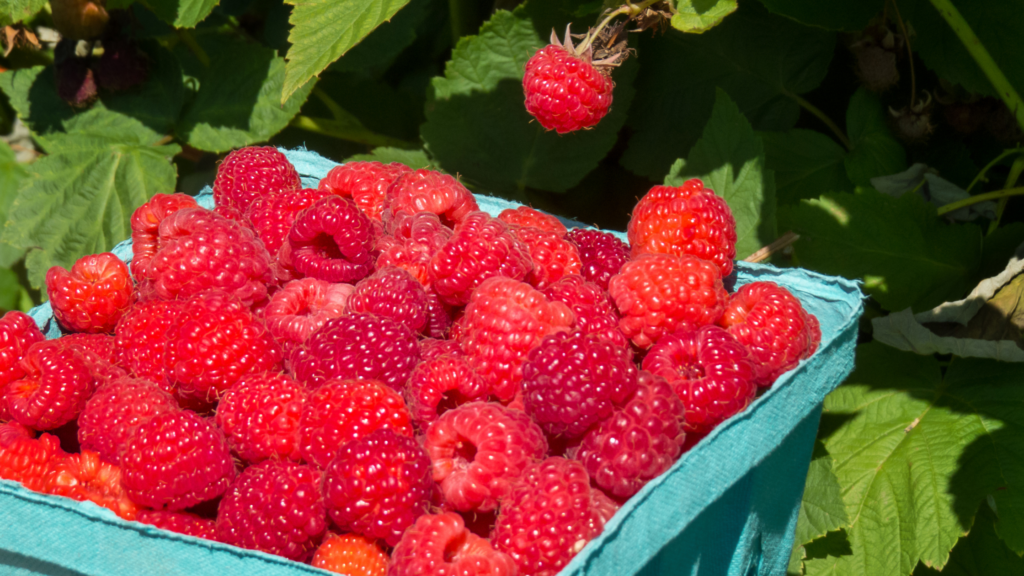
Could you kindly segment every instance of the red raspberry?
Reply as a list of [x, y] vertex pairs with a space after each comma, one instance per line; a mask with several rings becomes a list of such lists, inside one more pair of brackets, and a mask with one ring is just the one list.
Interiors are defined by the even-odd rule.
[[755, 362], [755, 382], [762, 387], [768, 387], [783, 373], [795, 367], [800, 360], [808, 358], [816, 351], [821, 339], [820, 325], [816, 317], [806, 312], [801, 303], [789, 290], [771, 282], [755, 282], [743, 286], [730, 297], [724, 313], [718, 323], [749, 350]]
[[145, 510], [139, 510], [135, 521], [154, 526], [161, 529], [191, 536], [216, 541], [215, 520], [205, 518], [186, 512], [176, 512], [161, 510]]
[[335, 283], [342, 282], [351, 283], [368, 275], [373, 269], [375, 257], [372, 251], [379, 233], [370, 219], [359, 210], [351, 199], [330, 195], [299, 213], [289, 234], [288, 241], [291, 249], [290, 258], [291, 265], [299, 272], [308, 276]]
[[533, 267], [528, 248], [519, 241], [505, 223], [482, 212], [472, 212], [456, 227], [452, 236], [432, 257], [429, 270], [429, 278], [434, 290], [444, 303], [454, 306], [465, 305], [476, 288], [486, 279], [497, 276], [520, 280], [525, 279]]
[[46, 339], [32, 318], [23, 312], [17, 311], [8, 311], [0, 320], [0, 422], [9, 420], [10, 416], [2, 399], [4, 395], [6, 387], [10, 382], [21, 379], [25, 374], [19, 363], [27, 350], [32, 344]]
[[245, 375], [277, 370], [280, 366], [282, 353], [263, 323], [239, 300], [222, 292], [212, 291], [195, 296], [186, 302], [175, 324], [167, 332], [168, 343], [166, 359], [170, 380], [176, 388], [178, 396], [212, 402]]
[[612, 496], [623, 499], [629, 498], [648, 482], [670, 468], [680, 455], [685, 437], [683, 426], [685, 409], [681, 401], [665, 380], [646, 371], [640, 371], [637, 392], [624, 407], [616, 410], [609, 418], [592, 428], [583, 438], [573, 458], [582, 462], [594, 483]]
[[326, 510], [320, 486], [323, 475], [314, 467], [293, 462], [270, 460], [247, 467], [235, 480], [219, 504], [216, 523], [216, 534], [219, 541], [248, 549], [258, 550], [295, 560], [308, 561], [327, 528]]
[[567, 331], [574, 321], [574, 314], [564, 303], [549, 301], [543, 294], [527, 284], [512, 279], [496, 277], [484, 281], [472, 295], [461, 322], [460, 344], [475, 370], [488, 382], [489, 392], [504, 402], [511, 400], [519, 390], [522, 379], [522, 365], [530, 351], [545, 337], [558, 331]]
[[579, 437], [593, 425], [608, 418], [616, 407], [624, 405], [637, 389], [637, 371], [631, 349], [604, 341], [595, 336], [561, 332], [548, 337], [530, 352], [528, 360], [522, 367], [525, 411], [549, 434], [557, 436]]
[[581, 275], [587, 280], [595, 283], [603, 289], [607, 290], [610, 278], [617, 273], [629, 258], [630, 247], [612, 234], [594, 229], [575, 228], [566, 234], [566, 238], [577, 246], [582, 264]]
[[526, 109], [546, 130], [554, 130], [560, 134], [593, 127], [608, 113], [612, 102], [614, 83], [609, 76], [593, 65], [589, 51], [579, 56], [557, 43], [557, 39], [553, 38], [554, 43], [537, 51], [526, 63], [523, 82]]
[[423, 211], [437, 214], [444, 225], [452, 227], [461, 222], [472, 212], [479, 210], [478, 204], [470, 191], [450, 175], [427, 169], [420, 169], [404, 174], [393, 182], [386, 192], [382, 220], [386, 223], [395, 214], [401, 211], [413, 214]]
[[58, 340], [64, 347], [73, 346], [86, 351], [93, 353], [104, 363], [116, 366], [120, 363], [120, 353], [116, 347], [116, 340], [114, 336], [109, 334], [75, 333], [61, 336]]
[[424, 338], [419, 341], [421, 356], [423, 361], [433, 360], [443, 355], [453, 355], [462, 357], [464, 355], [457, 341], [449, 339], [428, 338]]
[[169, 392], [173, 392], [175, 388], [168, 383], [167, 349], [168, 343], [167, 330], [179, 323], [179, 318], [185, 306], [184, 302], [154, 300], [136, 304], [122, 319], [118, 324], [115, 331], [115, 346], [120, 352], [119, 362], [131, 375], [156, 383]]
[[299, 213], [322, 199], [330, 196], [330, 192], [313, 189], [298, 189], [283, 192], [279, 194], [257, 198], [253, 201], [245, 215], [246, 218], [258, 235], [271, 255], [276, 255], [281, 247], [287, 240], [288, 235]]
[[633, 256], [646, 253], [662, 253], [680, 255], [688, 254], [716, 263], [724, 277], [732, 273], [736, 239], [736, 224], [728, 205], [699, 179], [689, 179], [680, 187], [655, 186], [638, 202], [632, 213], [627, 232]]
[[592, 505], [590, 482], [586, 471], [580, 463], [558, 457], [552, 457], [528, 466], [503, 500], [492, 536], [492, 542], [497, 549], [511, 556], [517, 565], [521, 575], [537, 575], [552, 576], [557, 573], [592, 539], [598, 535]]
[[728, 296], [723, 286], [718, 266], [690, 255], [678, 256], [663, 254], [644, 254], [626, 263], [617, 275], [613, 276], [609, 282], [609, 292], [622, 316], [619, 325], [621, 331], [639, 348], [647, 349], [664, 334], [714, 323], [722, 315]]
[[513, 229], [516, 236], [527, 248], [534, 265], [533, 269], [526, 278], [529, 283], [542, 289], [566, 275], [581, 273], [582, 264], [578, 250], [575, 245], [563, 238], [564, 234], [532, 227], [521, 227]]
[[323, 492], [330, 517], [339, 529], [383, 540], [392, 546], [398, 543], [404, 531], [421, 515], [427, 512], [435, 486], [431, 477], [431, 462], [424, 449], [411, 437], [399, 435], [389, 429], [378, 429], [370, 434], [344, 444], [324, 471]]
[[619, 504], [606, 495], [599, 489], [591, 489], [591, 507], [594, 512], [592, 524], [592, 530], [597, 534], [603, 532], [604, 527], [611, 518], [617, 513], [620, 508]]
[[328, 321], [310, 337], [305, 346], [292, 355], [292, 363], [296, 378], [312, 388], [330, 379], [362, 378], [378, 380], [397, 390], [404, 387], [413, 369], [420, 359], [416, 336], [403, 325], [391, 319], [371, 314], [349, 314]]
[[508, 224], [513, 228], [524, 227], [531, 227], [557, 233], [559, 237], [564, 236], [567, 232], [565, 225], [555, 216], [541, 212], [527, 206], [520, 206], [515, 209], [506, 209], [499, 213], [498, 218]]
[[124, 520], [134, 520], [139, 509], [138, 505], [129, 498], [121, 485], [121, 471], [119, 467], [101, 459], [98, 453], [83, 448], [80, 454], [72, 454], [53, 464], [45, 476], [42, 492], [65, 497], [80, 501], [89, 501], [112, 511]]
[[301, 460], [299, 449], [299, 421], [308, 394], [304, 386], [283, 374], [264, 373], [244, 377], [225, 392], [218, 405], [215, 418], [217, 424], [225, 433], [233, 452], [246, 462], [255, 463], [271, 458], [280, 459]]
[[131, 220], [133, 257], [130, 266], [132, 275], [136, 278], [142, 278], [145, 270], [152, 258], [161, 247], [159, 232], [160, 223], [167, 217], [181, 209], [199, 207], [193, 197], [182, 193], [158, 194], [154, 196], [147, 202], [134, 211]]
[[119, 319], [129, 310], [133, 295], [133, 285], [127, 265], [111, 252], [85, 256], [76, 261], [70, 272], [58, 265], [50, 268], [46, 276], [46, 287], [54, 315], [62, 326], [71, 332], [111, 333]]
[[428, 312], [427, 293], [419, 282], [405, 270], [391, 266], [379, 270], [359, 281], [347, 303], [346, 313], [367, 313], [389, 318], [404, 325], [415, 334], [421, 333], [427, 328]]
[[446, 243], [453, 233], [451, 229], [441, 223], [440, 219], [435, 213], [421, 212], [411, 215], [405, 212], [399, 212], [388, 222], [385, 235], [379, 238], [376, 249], [380, 252], [376, 262], [377, 267], [395, 266], [405, 269], [426, 287], [430, 287], [429, 264], [434, 254]]
[[303, 408], [300, 420], [300, 451], [304, 460], [321, 468], [325, 468], [345, 443], [365, 436], [381, 428], [389, 429], [401, 435], [412, 437], [413, 433], [410, 415], [403, 400], [399, 394], [379, 381], [371, 380], [339, 380], [327, 381], [311, 395]]
[[38, 430], [52, 430], [76, 419], [98, 384], [91, 367], [99, 360], [95, 355], [73, 347], [65, 348], [56, 340], [38, 342], [29, 347], [19, 364], [25, 376], [8, 384], [2, 400], [14, 420], [28, 427]]
[[386, 576], [390, 562], [390, 558], [373, 539], [355, 534], [345, 534], [341, 535], [329, 534], [317, 549], [311, 562], [313, 567], [348, 576]]
[[463, 354], [446, 354], [421, 362], [412, 373], [404, 393], [412, 417], [423, 429], [436, 419], [441, 411], [476, 400], [484, 400], [487, 394], [487, 387], [484, 381], [467, 362]]
[[252, 230], [203, 208], [187, 208], [179, 210], [162, 221], [159, 230], [159, 242], [161, 247], [151, 259], [141, 278], [151, 283], [153, 292], [162, 300], [186, 299], [205, 290], [216, 289], [230, 293], [249, 306], [267, 298], [266, 284], [271, 281], [270, 256]]
[[628, 341], [618, 327], [620, 319], [613, 302], [607, 292], [595, 283], [587, 281], [581, 276], [574, 274], [563, 277], [541, 290], [549, 300], [562, 302], [571, 308], [575, 316], [574, 330], [587, 334], [593, 334], [617, 346], [626, 346]]
[[431, 291], [427, 293], [427, 323], [423, 333], [426, 337], [442, 339], [446, 338], [449, 334], [450, 328], [453, 322], [453, 315], [456, 311], [442, 302], [435, 292]]
[[217, 497], [225, 492], [236, 474], [227, 441], [223, 433], [209, 421], [188, 410], [160, 413], [138, 426], [130, 436], [121, 453], [122, 484], [130, 498], [138, 504], [156, 509], [181, 510]]
[[665, 335], [648, 352], [643, 361], [643, 369], [664, 378], [682, 400], [685, 408], [685, 432], [701, 438], [727, 418], [745, 409], [754, 398], [756, 390], [753, 380], [755, 370], [753, 361], [746, 349], [734, 337], [718, 326], [705, 326], [696, 331]]
[[352, 198], [361, 211], [373, 220], [380, 221], [384, 205], [385, 194], [392, 183], [401, 176], [413, 171], [408, 166], [395, 162], [386, 165], [376, 161], [357, 161], [346, 163], [332, 168], [319, 184], [319, 189], [339, 196]]
[[103, 460], [120, 466], [120, 453], [129, 436], [139, 425], [158, 414], [178, 410], [178, 405], [172, 396], [149, 381], [124, 377], [101, 385], [86, 403], [78, 419], [78, 439], [82, 448], [97, 452]]
[[301, 180], [294, 167], [283, 154], [272, 147], [256, 147], [252, 146], [239, 149], [229, 153], [219, 165], [213, 186], [213, 194], [216, 205], [235, 209], [243, 214], [257, 197], [267, 196], [301, 188]]
[[431, 459], [434, 480], [440, 484], [447, 504], [456, 510], [484, 512], [494, 510], [500, 498], [508, 492], [510, 485], [530, 463], [542, 458], [547, 454], [548, 445], [541, 429], [524, 412], [508, 409], [496, 403], [472, 402], [447, 411], [429, 426], [423, 444]]
[[441, 514], [420, 516], [414, 525], [407, 530], [395, 548], [392, 557], [391, 576], [419, 576], [423, 575], [450, 576], [514, 576], [518, 573], [515, 563], [508, 555], [494, 549], [489, 541], [474, 534], [467, 529], [461, 516], [451, 511]]
[[350, 284], [334, 284], [313, 278], [304, 278], [289, 282], [273, 294], [263, 314], [268, 329], [278, 342], [285, 346], [303, 343], [330, 319], [340, 317], [345, 309], [349, 298], [355, 288]]
[[0, 479], [18, 482], [30, 490], [40, 492], [43, 488], [46, 474], [52, 465], [67, 455], [60, 449], [60, 443], [56, 436], [44, 433], [38, 438], [32, 438], [30, 430], [16, 423], [0, 424]]

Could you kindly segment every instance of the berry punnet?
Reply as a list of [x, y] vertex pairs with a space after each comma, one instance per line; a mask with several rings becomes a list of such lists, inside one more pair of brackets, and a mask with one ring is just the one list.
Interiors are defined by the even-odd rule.
[[323, 541], [316, 551], [311, 562], [313, 567], [348, 576], [386, 576], [390, 562], [388, 554], [377, 544], [376, 540], [355, 534], [330, 534]]
[[268, 459], [301, 460], [299, 448], [299, 422], [308, 394], [305, 386], [283, 374], [264, 373], [245, 376], [226, 391], [218, 404], [215, 419], [217, 424], [225, 433], [233, 452], [246, 462], [255, 463]]
[[460, 515], [452, 512], [438, 514], [422, 515], [404, 534], [392, 553], [391, 576], [513, 576], [519, 573], [512, 558], [494, 548], [489, 541], [469, 531]]
[[46, 275], [46, 289], [55, 316], [60, 324], [71, 332], [98, 333], [112, 333], [119, 319], [129, 310], [134, 292], [128, 266], [113, 254], [107, 252], [83, 257], [76, 261], [70, 272], [59, 266], [51, 267]]
[[246, 147], [234, 151], [227, 155], [218, 167], [213, 187], [213, 196], [217, 206], [234, 209], [243, 214], [257, 197], [267, 196], [301, 188], [301, 180], [295, 168], [282, 153], [272, 147]]
[[340, 196], [351, 198], [363, 213], [371, 219], [379, 222], [384, 208], [384, 200], [388, 189], [395, 180], [413, 170], [402, 164], [395, 162], [386, 165], [376, 161], [356, 161], [346, 163], [332, 168], [319, 184], [319, 190]]
[[143, 509], [138, 512], [135, 520], [142, 523], [147, 524], [166, 530], [199, 538], [216, 541], [215, 520], [201, 517], [187, 512], [177, 512], [162, 510], [149, 510]]

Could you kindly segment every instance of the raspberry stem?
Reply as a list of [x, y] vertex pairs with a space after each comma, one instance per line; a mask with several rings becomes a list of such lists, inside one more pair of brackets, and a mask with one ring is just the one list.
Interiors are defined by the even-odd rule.
[[329, 119], [298, 115], [290, 122], [291, 126], [307, 131], [374, 147], [386, 146], [407, 149], [415, 149], [419, 146], [409, 142], [376, 133], [366, 128], [360, 121], [350, 114], [342, 110], [344, 114], [343, 118]]
[[619, 16], [625, 14], [632, 18], [642, 13], [648, 7], [663, 0], [646, 0], [636, 4], [629, 2], [610, 12], [598, 26], [590, 31], [579, 46], [575, 49], [576, 54], [583, 54], [592, 44], [594, 39], [598, 37], [603, 29], [614, 19]]
[[959, 209], [986, 201], [1007, 198], [1011, 196], [1024, 195], [1024, 187], [1015, 187], [976, 195], [944, 205], [938, 208], [937, 215], [941, 216]]
[[[1016, 183], [1024, 169], [1024, 157], [1019, 156], [1012, 165], [1004, 185], [1004, 189], [1012, 188]], [[994, 219], [990, 224], [987, 234], [992, 234], [998, 227], [1009, 200], [1009, 196], [1005, 196], [999, 199], [996, 211], [996, 215]]]

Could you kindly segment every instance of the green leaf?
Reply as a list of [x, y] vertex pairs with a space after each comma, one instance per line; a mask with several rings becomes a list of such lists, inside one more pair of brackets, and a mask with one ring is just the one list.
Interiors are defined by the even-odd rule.
[[701, 138], [693, 148], [686, 160], [678, 159], [665, 179], [665, 185], [678, 186], [690, 178], [699, 178], [727, 202], [736, 221], [736, 258], [741, 259], [776, 240], [775, 195], [773, 175], [764, 169], [765, 157], [763, 145], [740, 110], [724, 91], [717, 90], [715, 105]]
[[847, 0], [760, 0], [773, 13], [789, 17], [808, 25], [821, 27], [832, 30], [851, 31], [857, 31], [866, 27], [871, 19], [883, 10], [885, 0], [860, 0], [852, 2]]
[[637, 95], [628, 120], [631, 135], [621, 161], [622, 165], [633, 172], [654, 180], [661, 180], [675, 159], [686, 156], [699, 137], [714, 104], [716, 86], [724, 89], [758, 131], [775, 131], [793, 128], [801, 109], [792, 97], [817, 88], [825, 76], [835, 48], [835, 33], [805, 27], [787, 18], [771, 15], [757, 2], [746, 2], [720, 25], [703, 34], [683, 34], [671, 30], [662, 35], [643, 34], [639, 40], [638, 57], [642, 64], [636, 83]]
[[0, 27], [15, 24], [31, 17], [46, 5], [46, 0], [0, 0]]
[[846, 151], [831, 138], [819, 132], [809, 130], [795, 129], [784, 132], [764, 132], [760, 134], [765, 150], [766, 167], [775, 173], [776, 192], [779, 205], [793, 204], [802, 199], [816, 198], [824, 192], [849, 192], [853, 190], [853, 186], [846, 174], [845, 161]]
[[470, 183], [500, 194], [522, 198], [523, 191], [528, 188], [557, 192], [566, 191], [593, 170], [614, 145], [632, 99], [632, 80], [637, 68], [636, 58], [631, 58], [614, 72], [615, 88], [611, 110], [595, 128], [562, 135], [546, 131], [526, 111], [523, 101], [522, 74], [526, 62], [537, 49], [544, 45], [522, 8], [514, 13], [499, 11], [481, 27], [479, 35], [461, 38], [442, 77], [434, 78], [426, 110], [427, 121], [421, 128], [421, 135], [431, 155], [449, 172], [458, 173]]
[[25, 299], [31, 300], [25, 288], [20, 284], [20, 280], [15, 272], [8, 268], [0, 268], [0, 315], [12, 310], [20, 310], [25, 311], [24, 305]]
[[671, 18], [671, 26], [680, 31], [688, 33], [702, 33], [721, 23], [724, 18], [735, 11], [738, 7], [737, 0], [678, 0], [676, 4], [676, 11]]
[[[993, 524], [997, 517], [989, 505], [982, 504], [975, 519], [974, 525], [967, 536], [958, 541], [951, 554], [948, 563], [941, 572], [941, 576], [979, 576], [1024, 574], [1024, 560], [1007, 547], [996, 535]], [[913, 574], [920, 576], [938, 576], [940, 572], [921, 565]]]
[[221, 152], [267, 140], [286, 127], [299, 110], [313, 88], [314, 82], [309, 82], [296, 91], [282, 106], [281, 97], [285, 73], [285, 62], [272, 49], [252, 43], [236, 42], [223, 48], [199, 77], [200, 88], [182, 116], [177, 132], [188, 144], [200, 150]]
[[780, 228], [798, 233], [801, 237], [794, 245], [794, 253], [800, 265], [828, 274], [840, 275], [864, 281], [864, 288], [883, 308], [893, 311], [910, 307], [918, 311], [929, 309], [943, 302], [959, 299], [973, 287], [981, 252], [980, 228], [970, 224], [946, 224], [936, 216], [935, 208], [916, 195], [905, 195], [897, 199], [866, 187], [854, 193], [831, 193], [814, 200], [805, 200], [796, 205], [780, 208]]
[[292, 45], [288, 51], [283, 88], [278, 102], [285, 103], [314, 77], [319, 75], [327, 66], [346, 53], [382, 23], [390, 20], [410, 0], [288, 0], [294, 6], [289, 21], [293, 26], [288, 38]]
[[424, 150], [406, 150], [397, 148], [383, 147], [377, 147], [368, 154], [361, 154], [352, 156], [344, 160], [344, 162], [365, 161], [374, 161], [384, 163], [398, 162], [414, 169], [429, 168], [436, 168]]
[[416, 39], [416, 30], [426, 15], [430, 0], [410, 0], [407, 6], [397, 12], [393, 19], [380, 25], [336, 61], [329, 65], [328, 70], [340, 72], [362, 72], [375, 76], [385, 71], [400, 53]]
[[197, 24], [208, 16], [220, 0], [155, 0], [144, 2], [159, 18], [177, 28], [194, 28]]
[[811, 461], [801, 505], [794, 541], [798, 544], [806, 544], [832, 531], [837, 530], [847, 525], [847, 517], [839, 483], [833, 471], [833, 459], [826, 454]]
[[[15, 199], [20, 185], [28, 176], [27, 170], [17, 162], [15, 153], [6, 142], [0, 141], [0, 227], [8, 221], [9, 210]], [[7, 268], [22, 257], [24, 250], [20, 250], [9, 244], [0, 242], [0, 266]]]
[[936, 358], [900, 352], [876, 342], [858, 347], [855, 370], [846, 383], [825, 399], [825, 414], [848, 418], [824, 442], [835, 463], [832, 469], [841, 485], [851, 528], [847, 529], [853, 553], [839, 560], [840, 573], [890, 575], [909, 574], [919, 562], [940, 570], [947, 562], [953, 545], [970, 527], [979, 504], [990, 495], [1000, 513], [997, 528], [1013, 549], [1022, 542], [1022, 495], [1024, 491], [1024, 387], [1018, 385], [1024, 376], [1023, 365], [976, 359], [954, 359], [944, 375]]
[[852, 97], [847, 110], [847, 130], [852, 149], [845, 161], [846, 170], [850, 180], [857, 186], [870, 186], [870, 178], [903, 172], [907, 167], [905, 150], [898, 140], [892, 135], [886, 120], [887, 111], [879, 98], [861, 87]]

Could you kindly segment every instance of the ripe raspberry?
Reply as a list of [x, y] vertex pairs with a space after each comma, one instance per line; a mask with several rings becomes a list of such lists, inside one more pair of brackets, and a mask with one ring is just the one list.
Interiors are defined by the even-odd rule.
[[130, 436], [121, 453], [122, 484], [129, 497], [138, 504], [156, 509], [181, 510], [217, 497], [225, 492], [236, 474], [227, 441], [222, 432], [207, 420], [188, 410], [160, 413], [138, 426]]
[[689, 179], [679, 187], [655, 186], [638, 202], [632, 214], [627, 230], [632, 256], [648, 253], [662, 253], [680, 256], [688, 254], [715, 263], [721, 271], [722, 277], [727, 276], [732, 272], [736, 240], [736, 225], [728, 204], [698, 179]]
[[61, 450], [58, 438], [50, 434], [43, 433], [37, 438], [31, 438], [31, 431], [16, 423], [0, 424], [0, 479], [18, 482], [30, 490], [40, 492], [43, 488], [46, 474], [52, 465], [67, 455]]
[[562, 568], [592, 539], [598, 535], [595, 531], [595, 512], [591, 505], [591, 488], [587, 472], [580, 463], [558, 457], [552, 457], [528, 466], [503, 500], [492, 536], [492, 542], [496, 548], [512, 557], [522, 575], [536, 575], [553, 576]]
[[52, 430], [76, 419], [98, 384], [90, 367], [98, 360], [96, 356], [73, 347], [65, 348], [56, 340], [36, 342], [27, 351], [19, 363], [24, 375], [21, 379], [8, 383], [2, 400], [13, 419], [21, 424], [36, 430]]
[[756, 390], [753, 380], [755, 370], [753, 361], [746, 349], [734, 337], [718, 326], [705, 326], [696, 331], [670, 334], [663, 337], [649, 350], [642, 363], [643, 369], [665, 379], [683, 402], [685, 409], [685, 433], [699, 437], [704, 436], [725, 419], [745, 409], [754, 398]]
[[219, 165], [213, 186], [215, 205], [236, 209], [243, 214], [257, 197], [267, 196], [301, 188], [301, 180], [294, 167], [283, 154], [272, 147], [256, 147], [252, 146], [239, 149], [229, 153]]
[[795, 367], [800, 360], [808, 358], [816, 351], [821, 339], [820, 325], [816, 317], [806, 312], [798, 299], [787, 289], [771, 282], [755, 282], [743, 286], [730, 297], [724, 313], [718, 323], [749, 350], [755, 362], [755, 383], [761, 387], [768, 387], [783, 373]]
[[7, 385], [11, 382], [22, 378], [25, 374], [19, 363], [27, 350], [32, 344], [45, 340], [45, 337], [31, 317], [21, 311], [7, 311], [0, 320], [0, 422], [9, 420], [10, 416], [2, 399]]
[[422, 285], [411, 274], [400, 268], [394, 266], [380, 269], [359, 281], [347, 303], [346, 313], [367, 313], [389, 318], [404, 325], [415, 334], [421, 333], [427, 328], [428, 296]]
[[392, 183], [401, 176], [413, 171], [408, 166], [395, 162], [386, 165], [379, 162], [356, 161], [343, 164], [332, 168], [319, 184], [319, 189], [339, 196], [351, 198], [363, 213], [371, 219], [379, 222], [383, 211], [385, 194]]
[[169, 393], [174, 391], [168, 380], [167, 348], [168, 344], [167, 330], [179, 323], [179, 318], [185, 306], [184, 302], [153, 300], [136, 304], [120, 321], [115, 330], [115, 344], [120, 353], [119, 363], [133, 376], [156, 383]]
[[144, 510], [139, 510], [136, 521], [162, 529], [199, 538], [215, 541], [215, 520], [204, 518], [187, 512], [176, 512], [161, 510]]
[[399, 212], [389, 221], [385, 230], [386, 234], [379, 239], [376, 248], [379, 253], [376, 263], [376, 267], [396, 266], [409, 272], [425, 287], [430, 287], [429, 265], [433, 255], [446, 243], [453, 233], [451, 229], [441, 223], [440, 219], [435, 213], [421, 212], [411, 215], [406, 212]]
[[402, 175], [391, 184], [386, 193], [383, 206], [382, 220], [387, 223], [392, 216], [402, 211], [412, 214], [425, 211], [438, 215], [444, 225], [452, 227], [461, 222], [471, 213], [480, 209], [470, 191], [450, 175], [427, 169], [419, 169]]
[[280, 366], [282, 353], [263, 323], [239, 300], [222, 292], [212, 291], [195, 296], [186, 302], [176, 322], [167, 332], [168, 339], [166, 361], [169, 379], [176, 388], [178, 396], [212, 402], [245, 375], [277, 370]]
[[313, 189], [288, 190], [276, 195], [258, 197], [253, 201], [245, 215], [246, 219], [257, 233], [271, 255], [276, 255], [281, 247], [287, 240], [288, 235], [299, 213], [322, 199], [330, 196], [329, 192]]
[[313, 567], [348, 576], [386, 576], [390, 562], [390, 558], [373, 539], [355, 534], [345, 534], [341, 535], [329, 534], [317, 549], [311, 562]]
[[427, 293], [427, 323], [423, 333], [425, 337], [443, 339], [448, 337], [455, 310], [442, 302], [435, 292], [431, 291]]
[[487, 387], [484, 381], [467, 362], [460, 350], [457, 354], [446, 354], [421, 362], [412, 372], [405, 393], [406, 401], [413, 419], [423, 428], [436, 420], [440, 412], [472, 401], [486, 399]]
[[216, 524], [216, 534], [219, 541], [248, 549], [258, 550], [303, 562], [309, 559], [327, 528], [326, 510], [320, 488], [322, 474], [314, 467], [293, 462], [269, 460], [248, 467], [237, 478], [223, 497], [218, 508]]
[[538, 288], [543, 288], [567, 275], [580, 273], [582, 265], [578, 250], [574, 244], [563, 238], [563, 234], [531, 227], [520, 227], [513, 230], [516, 236], [529, 251], [534, 267], [526, 279], [529, 283]]
[[482, 212], [472, 212], [456, 227], [452, 236], [432, 257], [429, 269], [429, 278], [434, 290], [445, 304], [460, 306], [468, 303], [471, 293], [486, 279], [497, 276], [520, 280], [525, 279], [533, 267], [528, 248], [519, 241], [505, 223]]
[[103, 333], [113, 332], [117, 322], [129, 309], [133, 294], [133, 285], [127, 265], [113, 254], [107, 253], [85, 256], [76, 261], [70, 272], [58, 265], [50, 268], [46, 276], [46, 287], [54, 315], [63, 327], [72, 332]]
[[303, 343], [329, 320], [341, 316], [355, 287], [350, 284], [334, 284], [313, 278], [305, 278], [289, 282], [271, 296], [269, 303], [262, 313], [268, 330], [285, 347]]
[[583, 463], [595, 484], [613, 497], [628, 499], [648, 482], [670, 468], [680, 455], [685, 437], [683, 426], [685, 407], [665, 380], [646, 371], [640, 371], [637, 392], [624, 407], [616, 410], [610, 417], [590, 430], [583, 438], [573, 458]]
[[78, 454], [72, 454], [53, 464], [45, 476], [42, 491], [46, 493], [65, 497], [80, 501], [89, 501], [112, 511], [124, 520], [134, 520], [140, 507], [128, 497], [121, 485], [121, 471], [119, 467], [101, 459], [99, 454], [90, 450], [84, 449]]
[[610, 233], [594, 229], [575, 228], [566, 234], [566, 238], [577, 246], [582, 264], [581, 275], [587, 280], [595, 283], [603, 289], [607, 290], [610, 278], [617, 273], [629, 258], [630, 251], [629, 246]]
[[508, 492], [510, 485], [530, 463], [542, 458], [547, 454], [548, 445], [541, 429], [523, 412], [508, 409], [496, 403], [474, 402], [448, 410], [429, 426], [424, 441], [424, 446], [432, 462], [434, 480], [439, 483], [447, 504], [456, 510], [484, 512], [494, 510], [500, 499]]
[[523, 385], [525, 410], [549, 435], [579, 437], [593, 425], [608, 418], [616, 407], [624, 405], [637, 389], [637, 371], [631, 349], [604, 341], [595, 336], [561, 332], [545, 338], [530, 354], [523, 368]]
[[147, 202], [134, 211], [131, 220], [133, 257], [130, 266], [132, 275], [137, 279], [142, 277], [146, 268], [152, 258], [161, 247], [159, 232], [160, 223], [173, 213], [185, 208], [195, 208], [199, 206], [193, 197], [182, 193], [158, 194], [154, 196]]
[[620, 505], [602, 492], [601, 490], [591, 488], [591, 507], [594, 512], [592, 522], [592, 529], [596, 534], [600, 534], [607, 523], [620, 509]]
[[593, 334], [617, 346], [626, 346], [628, 341], [618, 328], [619, 317], [614, 304], [607, 292], [595, 283], [587, 281], [581, 276], [575, 274], [565, 276], [541, 290], [549, 300], [562, 302], [571, 308], [575, 316], [574, 330], [586, 334]]
[[339, 380], [327, 381], [309, 397], [303, 409], [300, 419], [300, 451], [305, 461], [324, 469], [345, 443], [365, 436], [378, 429], [387, 428], [401, 435], [412, 437], [413, 433], [410, 415], [403, 400], [399, 394], [379, 381], [371, 380]]
[[538, 51], [526, 62], [523, 81], [526, 110], [546, 129], [562, 134], [595, 126], [608, 112], [612, 103], [614, 84], [609, 74], [594, 66], [590, 50], [580, 54], [576, 53], [567, 35], [567, 46], [563, 47], [552, 33], [552, 43]]
[[324, 471], [323, 492], [330, 517], [339, 529], [383, 540], [392, 546], [398, 543], [404, 531], [421, 515], [427, 512], [435, 486], [431, 476], [431, 462], [424, 449], [411, 437], [399, 435], [389, 429], [378, 429], [370, 434], [344, 444]]
[[116, 349], [116, 340], [114, 336], [109, 334], [75, 333], [61, 336], [58, 340], [64, 347], [72, 346], [95, 354], [103, 363], [117, 366], [119, 363], [120, 352]]
[[512, 228], [531, 227], [557, 233], [559, 237], [564, 236], [567, 232], [565, 225], [555, 216], [541, 212], [527, 206], [520, 206], [515, 209], [506, 209], [499, 213], [498, 218], [506, 223]]
[[78, 419], [78, 439], [82, 448], [97, 452], [102, 459], [116, 465], [120, 465], [120, 453], [129, 436], [139, 425], [158, 414], [178, 410], [178, 405], [172, 396], [149, 381], [124, 377], [101, 385], [86, 403]]
[[417, 576], [429, 574], [439, 576], [512, 576], [518, 574], [515, 563], [509, 556], [495, 549], [488, 540], [475, 535], [467, 529], [461, 516], [452, 512], [423, 515], [405, 533], [392, 554], [391, 576]]
[[526, 283], [507, 278], [495, 277], [484, 281], [472, 295], [461, 322], [460, 344], [475, 370], [488, 382], [489, 392], [504, 402], [510, 401], [519, 390], [522, 379], [522, 365], [530, 351], [545, 337], [558, 331], [567, 331], [574, 321], [574, 314], [564, 303], [549, 301], [543, 294]]
[[54, 70], [56, 80], [58, 96], [73, 108], [80, 109], [86, 108], [92, 105], [98, 97], [98, 93], [94, 73], [90, 67], [91, 59], [71, 56], [55, 63]]
[[225, 433], [233, 452], [246, 462], [255, 463], [271, 458], [280, 459], [301, 460], [299, 449], [299, 420], [308, 394], [304, 386], [283, 374], [264, 373], [244, 377], [225, 392], [218, 405], [216, 415], [216, 423]]
[[375, 257], [372, 251], [379, 233], [369, 218], [360, 212], [352, 200], [332, 195], [321, 200], [298, 214], [288, 237], [291, 264], [297, 271], [308, 276], [335, 283], [342, 282], [351, 283], [368, 275], [373, 269]]
[[319, 330], [310, 337], [305, 346], [292, 354], [292, 364], [296, 378], [312, 388], [330, 379], [364, 378], [378, 380], [397, 390], [404, 387], [413, 369], [420, 359], [416, 338], [410, 330], [396, 321], [372, 314], [357, 313], [347, 315], [327, 321]]
[[609, 282], [609, 292], [622, 316], [619, 325], [621, 331], [639, 348], [647, 349], [664, 334], [714, 323], [722, 315], [728, 296], [723, 286], [718, 266], [690, 255], [678, 256], [666, 254], [643, 254], [626, 263], [617, 275], [613, 276]]

